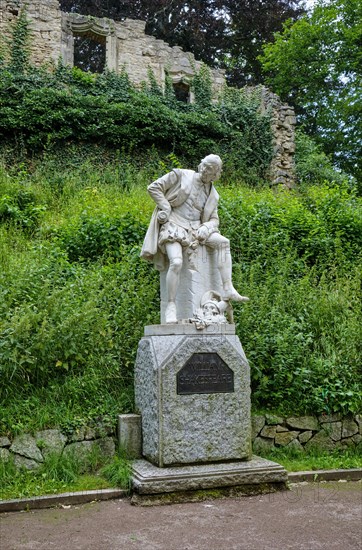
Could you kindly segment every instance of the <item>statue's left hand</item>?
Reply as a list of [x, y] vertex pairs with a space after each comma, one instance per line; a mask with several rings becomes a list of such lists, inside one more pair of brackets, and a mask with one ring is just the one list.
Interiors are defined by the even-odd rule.
[[200, 242], [202, 242], [206, 241], [209, 235], [209, 231], [207, 227], [205, 226], [200, 226], [197, 232], [197, 237]]

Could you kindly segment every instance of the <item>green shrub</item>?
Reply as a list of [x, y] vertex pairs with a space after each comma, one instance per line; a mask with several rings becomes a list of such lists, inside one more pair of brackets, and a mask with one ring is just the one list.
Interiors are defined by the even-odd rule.
[[147, 230], [146, 226], [130, 216], [123, 216], [119, 218], [113, 218], [103, 214], [96, 216], [83, 213], [79, 219], [76, 228], [68, 225], [59, 235], [59, 241], [66, 251], [70, 261], [88, 260], [94, 260], [104, 256], [116, 258], [121, 258], [124, 253], [124, 247], [131, 245], [137, 245], [141, 240]]
[[337, 171], [333, 166], [331, 161], [318, 144], [309, 136], [299, 129], [296, 132], [296, 152], [295, 156], [296, 170], [297, 177], [300, 183], [316, 185], [317, 184], [323, 184], [327, 182], [342, 185], [348, 182], [348, 176], [342, 172]]
[[[0, 223], [0, 381], [0, 432], [14, 433], [61, 425], [70, 431], [99, 416], [110, 416], [133, 411], [133, 368], [138, 343], [145, 325], [159, 322], [159, 274], [139, 258], [140, 246], [154, 206], [145, 189], [152, 180], [175, 167], [195, 168], [212, 141], [223, 157], [225, 169], [219, 185], [221, 232], [231, 239], [235, 286], [252, 299], [249, 304], [235, 306], [236, 327], [251, 365], [254, 408], [278, 409], [286, 414], [359, 411], [361, 406], [362, 304], [361, 296], [362, 204], [350, 184], [310, 184], [294, 192], [274, 192], [266, 188], [252, 189], [242, 184], [242, 178], [258, 184], [267, 148], [266, 118], [261, 118], [258, 132], [250, 129], [256, 117], [256, 97], [240, 98], [237, 91], [205, 112], [199, 108], [178, 108], [177, 147], [186, 154], [162, 153], [157, 148], [107, 147], [87, 141], [56, 148], [46, 146], [41, 155], [31, 157], [20, 142], [16, 152], [7, 143], [0, 167], [0, 194], [4, 206]], [[62, 112], [64, 97], [78, 97], [102, 110], [109, 78], [114, 95], [121, 95], [127, 86], [108, 76], [87, 79], [63, 67], [62, 88], [53, 76], [34, 72], [6, 81], [28, 95], [42, 89], [47, 78], [55, 97], [61, 98], [58, 113]], [[162, 98], [149, 97], [144, 103], [138, 94], [139, 107], [156, 113], [161, 100], [163, 117], [172, 112]], [[242, 150], [228, 147], [242, 138], [241, 129], [248, 137]], [[105, 128], [105, 135], [115, 136], [118, 130]], [[151, 131], [162, 132], [157, 119]], [[84, 132], [76, 123], [70, 130]], [[96, 123], [85, 109], [90, 125]], [[243, 128], [237, 128], [244, 112]], [[113, 107], [122, 111], [124, 102]], [[250, 149], [251, 142], [262, 145]], [[50, 133], [57, 128], [50, 123]], [[43, 89], [43, 106], [47, 95]], [[129, 88], [130, 96], [138, 95]]]
[[195, 76], [194, 85], [197, 100], [195, 104], [186, 104], [176, 101], [170, 92], [170, 85], [163, 92], [159, 87], [151, 71], [143, 90], [136, 90], [130, 83], [124, 69], [119, 76], [110, 72], [100, 75], [84, 73], [78, 69], [58, 65], [52, 74], [43, 69], [27, 66], [21, 71], [11, 65], [4, 64], [0, 69], [0, 135], [5, 141], [14, 145], [21, 144], [28, 152], [40, 154], [60, 145], [76, 143], [100, 144], [109, 148], [147, 153], [148, 148], [156, 147], [159, 152], [173, 153], [186, 159], [189, 163], [197, 162], [211, 151], [222, 154], [225, 159], [225, 167], [230, 167], [229, 174], [236, 173], [251, 182], [260, 182], [266, 174], [272, 154], [272, 148], [269, 115], [260, 113], [260, 93], [246, 94], [238, 90], [225, 90], [217, 103], [211, 104], [211, 90], [208, 72], [203, 69]]
[[35, 195], [32, 191], [16, 186], [8, 191], [10, 192], [2, 194], [0, 190], [0, 223], [13, 223], [15, 226], [25, 228], [31, 230], [37, 227], [46, 209], [45, 205], [39, 204]]

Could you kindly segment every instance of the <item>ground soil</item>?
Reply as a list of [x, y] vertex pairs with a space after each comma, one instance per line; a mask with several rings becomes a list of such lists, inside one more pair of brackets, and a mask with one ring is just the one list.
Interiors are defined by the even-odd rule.
[[362, 482], [321, 482], [306, 484], [296, 484], [288, 491], [273, 494], [190, 503], [148, 507], [134, 506], [126, 499], [26, 512], [5, 513], [0, 516], [0, 550], [26, 549], [31, 550], [117, 550], [121, 549], [150, 550], [286, 550], [290, 549], [307, 550], [362, 550]]

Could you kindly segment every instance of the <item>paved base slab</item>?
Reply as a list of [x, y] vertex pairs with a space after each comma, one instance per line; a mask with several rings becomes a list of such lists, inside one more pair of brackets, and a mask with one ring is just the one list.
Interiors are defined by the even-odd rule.
[[133, 462], [133, 487], [135, 492], [141, 495], [147, 495], [218, 488], [229, 487], [237, 487], [251, 485], [256, 489], [263, 484], [281, 484], [280, 488], [284, 488], [288, 478], [287, 472], [281, 465], [259, 457], [254, 456], [250, 461], [193, 465], [167, 468], [159, 468], [144, 459]]

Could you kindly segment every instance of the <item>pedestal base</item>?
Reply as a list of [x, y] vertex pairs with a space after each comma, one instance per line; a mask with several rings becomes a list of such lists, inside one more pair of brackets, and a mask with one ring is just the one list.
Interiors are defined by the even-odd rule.
[[[135, 400], [137, 409], [142, 417], [142, 453], [145, 458], [160, 468], [173, 466], [206, 463], [217, 463], [251, 459], [250, 390], [249, 366], [237, 335], [220, 332], [200, 333], [191, 325], [162, 325], [158, 327], [146, 327], [145, 332], [152, 335], [143, 337], [140, 341], [135, 366]], [[233, 325], [224, 325], [233, 332]]]
[[225, 463], [216, 463], [164, 468], [160, 468], [143, 459], [134, 461], [133, 466], [133, 477], [132, 481], [134, 491], [140, 495], [159, 495], [166, 493], [236, 487], [241, 490], [239, 494], [255, 494], [273, 491], [279, 489], [285, 489], [288, 477], [286, 471], [281, 465], [259, 457], [253, 456], [251, 460]]

